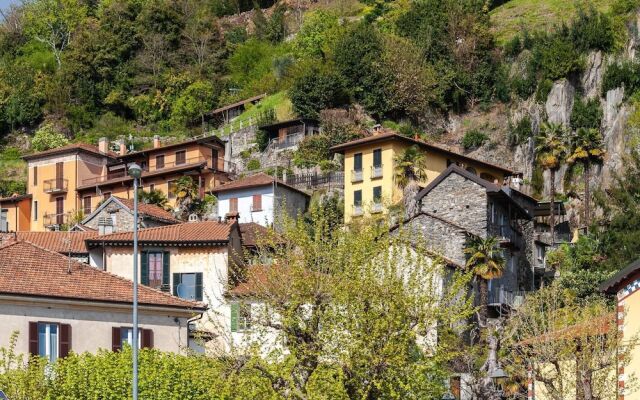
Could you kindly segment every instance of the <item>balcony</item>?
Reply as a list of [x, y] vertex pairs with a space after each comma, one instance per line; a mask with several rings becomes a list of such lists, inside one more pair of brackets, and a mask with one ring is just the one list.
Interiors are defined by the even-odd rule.
[[516, 308], [523, 304], [526, 293], [525, 291], [512, 291], [506, 290], [501, 287], [496, 287], [488, 292], [488, 304], [491, 306], [507, 306], [511, 308]]
[[382, 203], [375, 203], [375, 201], [372, 205], [371, 209], [371, 213], [379, 213], [383, 212], [383, 207]]
[[53, 194], [60, 193], [64, 193], [68, 191], [68, 179], [58, 178], [51, 179], [43, 181], [43, 189], [45, 193]]
[[364, 210], [362, 206], [363, 205], [354, 205], [353, 208], [352, 216], [357, 217], [357, 216], [361, 216], [364, 214]]
[[363, 172], [360, 168], [360, 170], [352, 170], [351, 173], [351, 182], [353, 183], [362, 182], [363, 180]]
[[375, 165], [371, 167], [371, 178], [374, 179], [382, 178], [383, 174], [383, 165], [381, 164], [377, 166]]
[[283, 139], [277, 138], [272, 139], [268, 147], [274, 150], [280, 150], [290, 148], [298, 145], [305, 137], [304, 131], [295, 133], [287, 134]]
[[71, 219], [71, 213], [51, 214], [45, 213], [43, 216], [44, 227], [58, 227], [62, 225], [68, 224]]
[[489, 230], [489, 234], [498, 238], [500, 243], [503, 247], [515, 247], [519, 249], [523, 249], [523, 244], [522, 235], [518, 232], [510, 225], [490, 225]]

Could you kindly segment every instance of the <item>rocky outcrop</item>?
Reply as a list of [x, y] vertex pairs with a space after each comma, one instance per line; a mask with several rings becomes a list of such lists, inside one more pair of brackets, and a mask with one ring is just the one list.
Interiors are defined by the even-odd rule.
[[585, 97], [590, 99], [599, 97], [605, 63], [603, 55], [601, 51], [594, 52], [591, 52], [588, 57], [585, 71], [581, 79], [581, 84]]
[[555, 82], [547, 98], [545, 108], [547, 115], [547, 121], [568, 126], [570, 122], [570, 118], [574, 101], [575, 89], [568, 80], [564, 79], [559, 81]]
[[623, 103], [624, 95], [624, 88], [620, 88], [608, 91], [603, 105], [604, 109], [603, 118], [603, 135], [606, 153], [604, 162], [599, 174], [593, 174], [595, 179], [600, 178], [599, 180], [605, 187], [610, 185], [614, 173], [622, 170], [624, 156], [627, 151], [625, 131], [626, 123], [631, 113], [631, 106]]

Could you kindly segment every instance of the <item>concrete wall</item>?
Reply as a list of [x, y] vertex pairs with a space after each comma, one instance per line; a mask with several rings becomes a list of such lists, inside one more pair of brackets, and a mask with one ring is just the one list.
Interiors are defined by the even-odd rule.
[[284, 212], [289, 218], [296, 219], [306, 211], [308, 205], [309, 197], [301, 193], [282, 186], [276, 186], [276, 198], [274, 223], [276, 229], [282, 226], [283, 216], [284, 218]]
[[7, 224], [9, 232], [14, 231], [30, 231], [31, 201], [29, 198], [15, 202], [5, 202], [0, 204], [0, 210], [6, 210]]
[[[112, 327], [132, 327], [130, 306], [108, 306], [69, 304], [64, 305], [47, 302], [40, 304], [34, 302], [19, 300], [9, 300], [0, 296], [0, 347], [8, 346], [10, 337], [13, 332], [19, 333], [16, 349], [17, 353], [28, 353], [28, 330], [29, 322], [50, 322], [70, 324], [72, 329], [72, 341], [71, 350], [77, 353], [89, 352], [94, 353], [100, 349], [112, 350]], [[163, 310], [150, 311], [141, 308], [139, 312], [140, 328], [153, 329], [154, 348], [165, 351], [182, 352], [188, 343], [187, 320], [191, 317], [185, 312], [174, 312]], [[178, 322], [173, 321], [177, 316]]]
[[[256, 187], [247, 189], [231, 190], [219, 193], [218, 198], [218, 216], [224, 217], [230, 210], [230, 198], [238, 198], [238, 210], [241, 223], [255, 222], [263, 226], [271, 226], [274, 221], [274, 197], [273, 186], [268, 186]], [[262, 210], [253, 211], [253, 195], [262, 195]]]

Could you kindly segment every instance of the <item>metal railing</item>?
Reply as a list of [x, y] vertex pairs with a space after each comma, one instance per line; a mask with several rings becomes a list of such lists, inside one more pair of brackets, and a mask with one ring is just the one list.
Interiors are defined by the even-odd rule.
[[[171, 168], [194, 165], [205, 165], [209, 168], [215, 171], [219, 171], [231, 173], [235, 173], [236, 169], [235, 164], [221, 157], [214, 159], [211, 157], [195, 157], [184, 160], [184, 162], [165, 162], [158, 168], [154, 163], [151, 168], [147, 165], [143, 167], [143, 174], [147, 174], [156, 172], [160, 172]], [[127, 172], [123, 168], [123, 170], [92, 178], [84, 179], [82, 182], [83, 185], [95, 184], [107, 182], [116, 179], [121, 179], [127, 177]]]
[[280, 140], [279, 138], [275, 138], [271, 140], [269, 147], [276, 149], [282, 149], [292, 147], [298, 145], [305, 137], [304, 132], [298, 132], [293, 134], [289, 134], [285, 136], [284, 140]]
[[364, 210], [362, 205], [353, 205], [353, 210], [352, 215], [355, 216], [360, 216], [364, 214]]
[[489, 291], [488, 296], [488, 304], [493, 305], [508, 306], [514, 308], [520, 306], [524, 301], [527, 292], [523, 291], [510, 291], [500, 287]]
[[507, 224], [503, 225], [497, 225], [493, 224], [489, 226], [489, 234], [498, 238], [502, 243], [514, 246], [521, 249], [523, 245], [522, 235], [518, 232], [510, 225]]
[[383, 207], [382, 203], [378, 202], [374, 202], [371, 207], [371, 213], [379, 213], [383, 211]]
[[43, 185], [43, 189], [45, 193], [62, 193], [68, 191], [68, 179], [60, 178], [55, 178], [53, 179], [44, 180]]
[[363, 170], [359, 169], [361, 170], [352, 170], [351, 173], [351, 182], [353, 183], [358, 182], [362, 182], [363, 180]]
[[341, 171], [331, 171], [333, 172], [321, 173], [316, 173], [318, 172], [304, 174], [290, 175], [286, 175], [284, 181], [288, 185], [300, 188], [316, 189], [315, 188], [328, 186], [335, 187], [344, 187], [344, 173]]
[[43, 218], [44, 225], [48, 227], [52, 226], [68, 224], [71, 218], [71, 213], [67, 212], [67, 213], [54, 214], [44, 213]]
[[382, 164], [378, 165], [379, 166], [373, 165], [371, 168], [371, 177], [372, 179], [381, 178], [383, 175], [383, 166]]

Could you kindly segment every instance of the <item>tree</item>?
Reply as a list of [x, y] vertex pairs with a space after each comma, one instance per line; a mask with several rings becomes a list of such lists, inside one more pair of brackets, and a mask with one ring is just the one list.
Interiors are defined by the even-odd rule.
[[69, 143], [69, 142], [65, 135], [56, 130], [52, 123], [46, 123], [37, 130], [32, 140], [31, 144], [32, 148], [36, 151], [42, 151], [51, 149], [61, 147]]
[[465, 254], [469, 255], [466, 266], [471, 269], [478, 279], [480, 299], [479, 324], [481, 331], [487, 327], [488, 304], [488, 281], [492, 279], [500, 278], [504, 271], [505, 265], [505, 261], [499, 249], [499, 243], [497, 238], [493, 237], [482, 238], [480, 237], [474, 237], [469, 244], [464, 250]]
[[62, 66], [62, 52], [71, 44], [74, 33], [79, 27], [86, 15], [87, 10], [84, 2], [77, 0], [35, 0], [28, 3], [25, 15], [26, 22], [25, 26], [27, 34], [36, 40], [48, 46], [54, 54], [58, 68]]
[[425, 179], [426, 175], [427, 160], [424, 152], [420, 149], [418, 145], [412, 145], [396, 156], [394, 160], [395, 168], [394, 174], [396, 183], [403, 192], [403, 198], [405, 209], [405, 213], [407, 217], [412, 217], [417, 211], [417, 206], [415, 198], [420, 188], [419, 183]]
[[202, 131], [205, 132], [205, 122], [204, 117], [206, 113], [212, 110], [213, 106], [216, 102], [216, 89], [212, 83], [203, 81], [196, 81], [188, 86], [182, 93], [176, 102], [173, 108], [172, 116], [178, 120], [184, 122], [190, 122], [197, 118], [200, 119]]
[[[347, 399], [396, 399], [441, 398], [446, 374], [446, 362], [458, 353], [448, 347], [447, 335], [440, 336], [440, 328], [458, 333], [455, 322], [472, 314], [465, 293], [470, 277], [459, 271], [449, 271], [438, 258], [430, 255], [421, 241], [402, 228], [390, 236], [387, 224], [367, 224], [347, 230], [333, 228], [335, 218], [323, 214], [324, 207], [313, 209], [306, 220], [285, 221], [278, 246], [268, 240], [260, 245], [256, 259], [274, 259], [276, 264], [262, 269], [261, 278], [254, 280], [254, 297], [264, 303], [263, 312], [252, 314], [252, 325], [257, 343], [261, 343], [267, 332], [275, 333], [277, 343], [285, 343], [286, 349], [261, 348], [251, 360], [246, 358], [241, 368], [254, 370], [270, 381], [273, 389], [287, 399], [311, 399], [311, 389], [322, 385], [330, 398]], [[440, 277], [450, 272], [451, 278], [440, 292]]]
[[550, 231], [552, 244], [555, 244], [555, 173], [565, 159], [567, 153], [566, 138], [566, 130], [562, 125], [548, 122], [543, 124], [540, 130], [540, 134], [536, 138], [536, 145], [535, 149], [538, 161], [543, 169], [549, 170], [550, 174]]
[[139, 199], [142, 203], [147, 204], [155, 205], [160, 207], [166, 210], [171, 208], [169, 204], [167, 196], [162, 192], [158, 190], [152, 190], [148, 191], [140, 190], [138, 193]]
[[310, 118], [318, 118], [320, 111], [326, 109], [339, 107], [348, 103], [348, 95], [342, 77], [330, 68], [314, 66], [296, 79], [289, 91], [289, 96], [293, 106], [293, 110], [299, 115]]
[[596, 129], [579, 128], [572, 138], [570, 145], [570, 153], [566, 161], [571, 165], [579, 161], [584, 167], [584, 191], [585, 225], [589, 230], [590, 222], [590, 171], [592, 163], [597, 163], [602, 162], [605, 154], [604, 146], [601, 133]]
[[577, 399], [592, 400], [605, 398], [617, 392], [618, 375], [616, 369], [628, 365], [630, 352], [637, 343], [637, 338], [623, 338], [617, 327], [617, 318], [613, 308], [602, 298], [584, 300], [578, 298], [555, 284], [527, 297], [524, 304], [518, 308], [509, 321], [505, 332], [506, 342], [510, 356], [504, 360], [509, 363], [505, 368], [514, 376], [520, 377], [524, 386], [530, 370], [537, 381], [542, 383], [545, 391], [550, 399], [561, 400], [573, 397]]

